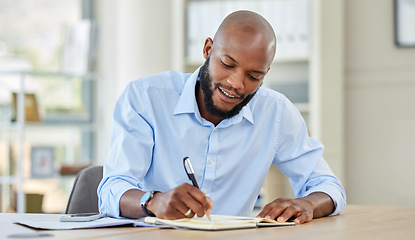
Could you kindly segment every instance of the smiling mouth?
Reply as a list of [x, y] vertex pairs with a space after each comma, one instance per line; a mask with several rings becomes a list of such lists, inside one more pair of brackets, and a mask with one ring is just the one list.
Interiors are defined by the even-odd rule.
[[221, 88], [218, 89], [226, 96], [230, 98], [239, 98], [237, 96], [233, 95], [230, 94], [225, 91]]

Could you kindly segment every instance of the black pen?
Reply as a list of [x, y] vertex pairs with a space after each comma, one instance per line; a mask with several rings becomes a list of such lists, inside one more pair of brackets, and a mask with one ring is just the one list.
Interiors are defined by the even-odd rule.
[[[194, 171], [190, 161], [189, 157], [185, 157], [183, 160], [184, 167], [187, 174], [189, 178], [192, 182], [193, 186], [198, 187], [196, 188], [200, 189], [194, 174]], [[210, 215], [208, 214], [206, 214], [206, 215], [210, 222], [211, 220]]]
[[183, 160], [184, 167], [187, 174], [189, 178], [192, 182], [193, 186], [199, 188], [197, 181], [195, 177], [193, 168], [188, 157], [185, 157]]

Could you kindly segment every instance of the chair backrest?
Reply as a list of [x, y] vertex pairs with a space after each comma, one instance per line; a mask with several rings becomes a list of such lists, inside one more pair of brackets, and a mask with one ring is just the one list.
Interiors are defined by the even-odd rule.
[[84, 213], [99, 213], [98, 202], [97, 189], [103, 175], [103, 166], [91, 166], [84, 169], [79, 172], [76, 178], [70, 195], [65, 213], [67, 214]]

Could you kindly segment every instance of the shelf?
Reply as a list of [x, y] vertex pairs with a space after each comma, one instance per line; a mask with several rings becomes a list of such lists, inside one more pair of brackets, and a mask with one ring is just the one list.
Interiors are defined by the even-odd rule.
[[[0, 123], [0, 142], [5, 149], [9, 149], [3, 162], [3, 156], [0, 164], [10, 167], [16, 168], [11, 176], [4, 175], [0, 177], [0, 183], [4, 185], [13, 185], [17, 193], [17, 212], [25, 212], [25, 200], [24, 195], [27, 191], [29, 183], [31, 191], [40, 191], [46, 193], [52, 187], [57, 194], [65, 194], [68, 190], [67, 183], [62, 184], [61, 178], [70, 179], [67, 177], [74, 176], [83, 167], [91, 165], [95, 162], [96, 148], [95, 150], [96, 141], [95, 137], [97, 129], [94, 114], [95, 93], [96, 81], [98, 76], [94, 73], [79, 74], [56, 72], [17, 71], [0, 71], [0, 81], [12, 82], [15, 84], [5, 91], [10, 93], [17, 92], [17, 96], [10, 105], [18, 121], [5, 120], [10, 117], [3, 117]], [[39, 156], [43, 157], [42, 161], [47, 158], [49, 169], [54, 169], [51, 174], [38, 177], [31, 175], [34, 161], [38, 165]], [[23, 98], [30, 95], [36, 96], [31, 112], [37, 112], [39, 121], [28, 121], [28, 111], [26, 103]], [[40, 149], [44, 148], [53, 150], [52, 154], [43, 155], [33, 154], [35, 148]], [[46, 87], [39, 92], [33, 81], [44, 81]], [[44, 101], [42, 102], [41, 97], [49, 97], [49, 105]], [[6, 196], [11, 194], [2, 189], [2, 195]], [[47, 181], [39, 184], [31, 184], [35, 181]], [[8, 163], [7, 159], [13, 159], [13, 163]], [[55, 169], [59, 165], [63, 166], [62, 169]], [[2, 211], [8, 206], [3, 204]], [[20, 116], [25, 120], [21, 121]]]
[[0, 185], [3, 186], [8, 185], [12, 185], [17, 183], [17, 177], [13, 176], [0, 176]]
[[13, 131], [17, 130], [17, 126], [15, 125], [10, 124], [12, 123], [0, 123], [0, 130], [3, 131]]
[[[97, 131], [96, 127], [94, 123], [86, 122], [74, 122], [70, 121], [68, 122], [48, 122], [30, 123], [26, 123], [24, 124], [24, 128], [28, 130], [32, 129], [49, 128], [68, 128], [74, 127], [72, 128], [77, 128], [84, 131]], [[17, 123], [12, 123], [8, 124], [0, 124], [0, 130], [5, 131], [15, 131], [20, 130], [20, 125], [19, 127]]]
[[32, 76], [51, 77], [62, 77], [70, 79], [71, 78], [81, 78], [85, 80], [93, 80], [97, 79], [97, 74], [95, 73], [76, 74], [72, 73], [54, 72], [31, 71], [0, 71], [0, 75], [28, 75]]
[[59, 170], [59, 172], [61, 176], [72, 176], [76, 175], [82, 170], [92, 165], [87, 164], [89, 165], [62, 165]]

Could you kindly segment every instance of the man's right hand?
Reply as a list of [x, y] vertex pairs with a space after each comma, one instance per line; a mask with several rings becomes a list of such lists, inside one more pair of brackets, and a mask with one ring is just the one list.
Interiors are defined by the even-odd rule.
[[[213, 204], [210, 198], [206, 196], [201, 190], [187, 183], [184, 183], [174, 188], [169, 191], [164, 193], [160, 192], [156, 193], [152, 199], [146, 207], [152, 212], [159, 218], [167, 219], [171, 219], [190, 218], [196, 215], [200, 218], [206, 214], [210, 214], [213, 207]], [[189, 214], [189, 208], [191, 211]]]

